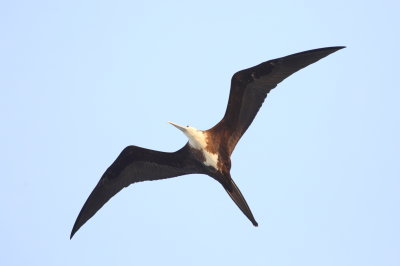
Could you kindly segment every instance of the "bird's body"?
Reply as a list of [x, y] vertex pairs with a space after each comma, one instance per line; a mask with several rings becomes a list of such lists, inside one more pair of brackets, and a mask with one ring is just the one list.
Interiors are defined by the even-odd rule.
[[214, 151], [209, 148], [212, 141], [212, 135], [208, 132], [200, 130], [194, 128], [189, 126], [183, 127], [173, 123], [169, 121], [169, 123], [182, 130], [189, 140], [188, 143], [192, 149], [194, 149], [202, 153], [204, 159], [202, 159], [202, 163], [207, 166], [214, 168], [216, 170], [218, 170], [218, 161], [219, 159], [218, 152]]
[[240, 71], [234, 74], [231, 81], [231, 89], [227, 108], [223, 119], [209, 130], [200, 130], [187, 126], [182, 126], [169, 122], [183, 132], [189, 139], [187, 144], [175, 152], [170, 153], [151, 150], [135, 146], [129, 146], [124, 149], [114, 162], [105, 172], [85, 203], [77, 218], [71, 233], [71, 238], [81, 226], [93, 216], [108, 200], [125, 187], [133, 183], [150, 180], [156, 180], [191, 174], [205, 174], [217, 180], [224, 188], [232, 199], [254, 226], [258, 225], [252, 213], [243, 196], [230, 175], [231, 163], [230, 157], [237, 143], [252, 122], [269, 92], [281, 81], [297, 71], [344, 47], [327, 47], [303, 52], [268, 61], [254, 67]]

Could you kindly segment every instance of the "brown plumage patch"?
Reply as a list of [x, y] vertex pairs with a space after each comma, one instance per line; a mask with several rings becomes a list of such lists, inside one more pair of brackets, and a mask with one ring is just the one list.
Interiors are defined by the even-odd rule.
[[217, 132], [213, 131], [203, 131], [206, 136], [206, 141], [207, 145], [205, 148], [206, 151], [218, 155], [218, 159], [217, 166], [218, 170], [223, 173], [229, 173], [230, 171], [231, 165], [230, 156], [226, 149], [226, 141], [227, 139], [224, 134], [218, 134]]

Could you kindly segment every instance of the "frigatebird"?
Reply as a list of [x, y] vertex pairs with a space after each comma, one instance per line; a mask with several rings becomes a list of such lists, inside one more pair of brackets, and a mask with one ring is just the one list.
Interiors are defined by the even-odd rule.
[[254, 226], [258, 225], [244, 197], [230, 175], [231, 163], [230, 157], [235, 147], [252, 122], [263, 103], [268, 93], [287, 77], [301, 69], [345, 47], [337, 46], [310, 50], [271, 60], [250, 68], [239, 71], [232, 76], [230, 93], [227, 108], [222, 120], [213, 127], [204, 131], [188, 126], [183, 126], [170, 122], [168, 122], [183, 132], [188, 138], [188, 142], [180, 149], [174, 152], [162, 152], [143, 148], [136, 146], [129, 146], [124, 149], [117, 158], [105, 172], [83, 206], [76, 220], [71, 233], [70, 238], [111, 198], [120, 191], [131, 184], [143, 181], [164, 179], [189, 174], [206, 174], [219, 182], [239, 208]]

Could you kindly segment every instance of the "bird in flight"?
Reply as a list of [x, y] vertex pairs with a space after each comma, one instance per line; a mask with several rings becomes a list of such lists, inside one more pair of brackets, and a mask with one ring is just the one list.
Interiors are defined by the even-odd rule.
[[231, 155], [235, 147], [252, 122], [263, 103], [268, 93], [287, 77], [305, 67], [345, 47], [337, 46], [310, 50], [271, 60], [250, 68], [239, 71], [232, 76], [230, 93], [226, 111], [221, 121], [208, 130], [201, 130], [188, 126], [183, 126], [170, 122], [174, 126], [185, 134], [188, 138], [188, 142], [180, 149], [174, 152], [164, 152], [147, 149], [136, 146], [129, 146], [124, 149], [102, 176], [82, 208], [76, 220], [71, 233], [70, 238], [109, 200], [117, 193], [131, 184], [143, 181], [164, 179], [189, 174], [204, 174], [210, 176], [220, 183], [234, 202], [254, 226], [258, 225], [244, 197], [230, 175], [231, 163]]

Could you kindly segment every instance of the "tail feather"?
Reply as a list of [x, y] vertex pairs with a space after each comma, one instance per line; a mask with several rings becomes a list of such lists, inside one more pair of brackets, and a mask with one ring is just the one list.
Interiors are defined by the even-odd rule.
[[223, 185], [225, 189], [231, 198], [243, 213], [252, 223], [253, 225], [257, 227], [259, 225], [258, 224], [253, 215], [244, 197], [232, 178], [229, 177], [230, 181], [230, 186]]

